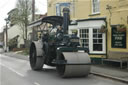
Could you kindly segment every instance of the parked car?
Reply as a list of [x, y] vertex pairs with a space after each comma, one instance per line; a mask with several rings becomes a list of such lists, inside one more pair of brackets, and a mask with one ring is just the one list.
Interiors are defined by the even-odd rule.
[[3, 53], [4, 52], [3, 45], [0, 45], [0, 53]]

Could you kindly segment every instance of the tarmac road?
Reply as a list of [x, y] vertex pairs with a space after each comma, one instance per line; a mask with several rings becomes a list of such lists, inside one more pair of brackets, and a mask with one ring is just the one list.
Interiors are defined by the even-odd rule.
[[42, 70], [37, 72], [38, 71], [32, 71], [30, 67], [28, 59], [24, 58], [11, 57], [0, 54], [0, 85], [128, 85], [117, 81], [112, 80], [101, 77], [95, 76], [91, 74], [87, 77], [77, 78], [65, 78], [65, 79], [60, 77], [56, 72], [55, 68], [52, 68], [45, 66], [46, 70]]

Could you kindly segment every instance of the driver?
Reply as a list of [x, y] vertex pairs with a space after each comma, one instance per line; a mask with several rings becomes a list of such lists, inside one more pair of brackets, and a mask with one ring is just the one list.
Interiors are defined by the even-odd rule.
[[62, 33], [62, 27], [61, 26], [57, 26], [57, 33]]
[[57, 40], [61, 41], [63, 38], [63, 34], [62, 27], [61, 26], [57, 26], [57, 35], [56, 33]]

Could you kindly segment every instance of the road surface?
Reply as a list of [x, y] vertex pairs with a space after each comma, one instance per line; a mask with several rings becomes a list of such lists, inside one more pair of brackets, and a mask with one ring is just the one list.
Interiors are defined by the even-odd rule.
[[91, 74], [87, 77], [77, 78], [65, 78], [65, 79], [60, 77], [57, 73], [55, 69], [56, 68], [52, 68], [45, 66], [45, 68], [47, 69], [43, 70], [36, 72], [38, 71], [32, 71], [30, 67], [28, 59], [24, 58], [11, 57], [0, 54], [0, 85], [127, 85], [127, 84], [112, 80], [101, 77], [95, 76]]

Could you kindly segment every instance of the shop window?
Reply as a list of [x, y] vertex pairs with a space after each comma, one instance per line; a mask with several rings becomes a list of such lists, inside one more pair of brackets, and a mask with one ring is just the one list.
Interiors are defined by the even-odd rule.
[[82, 46], [88, 48], [89, 46], [89, 29], [80, 29], [80, 36], [81, 40], [80, 38], [81, 44]]
[[103, 45], [102, 40], [102, 34], [98, 32], [100, 31], [97, 29], [93, 29], [93, 51], [102, 51], [102, 43]]
[[92, 13], [95, 14], [100, 12], [100, 5], [99, 0], [92, 0]]
[[102, 54], [106, 53], [106, 49], [105, 44], [106, 46], [105, 42], [106, 36], [105, 38], [105, 33], [101, 33], [99, 32], [99, 28], [83, 28], [81, 29], [80, 29], [79, 33], [81, 46], [88, 48], [89, 48], [90, 53], [99, 54], [99, 53]]

